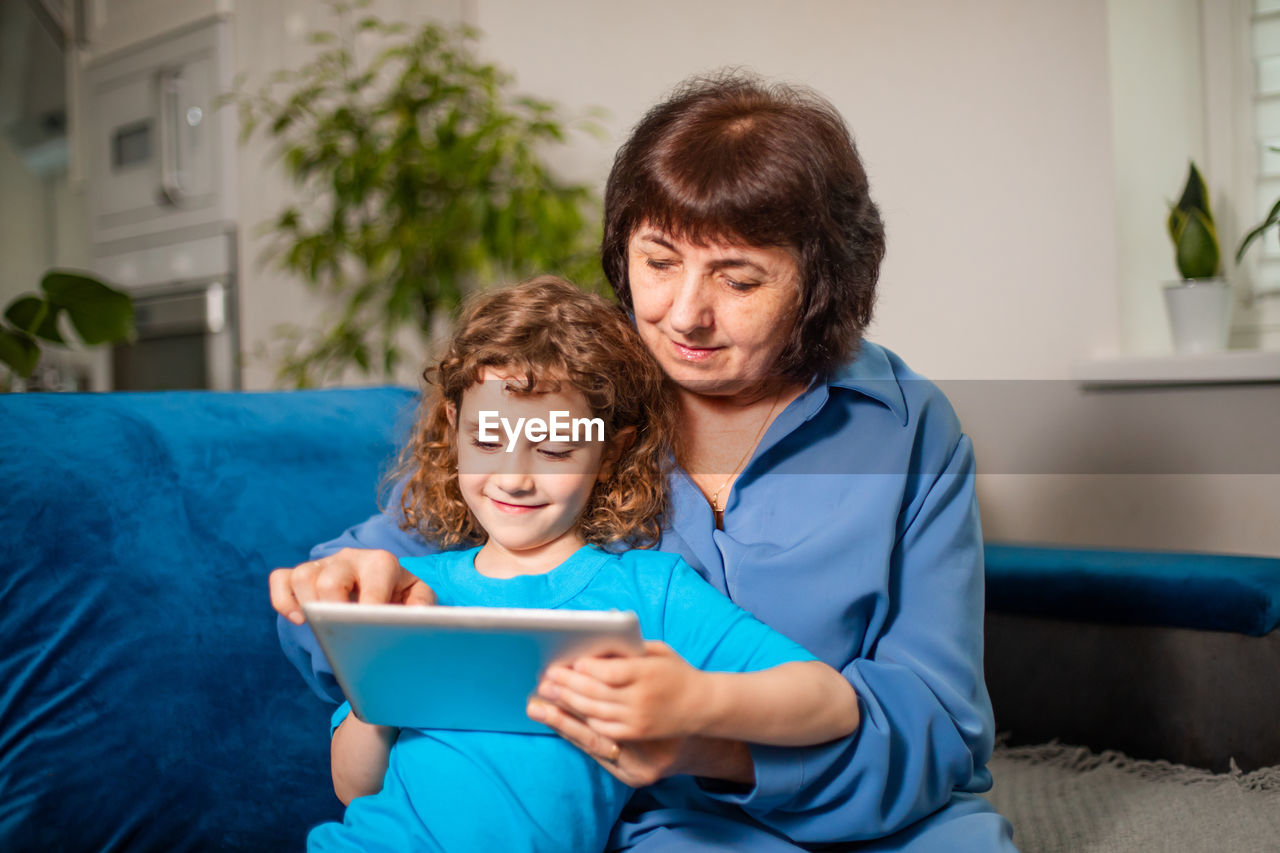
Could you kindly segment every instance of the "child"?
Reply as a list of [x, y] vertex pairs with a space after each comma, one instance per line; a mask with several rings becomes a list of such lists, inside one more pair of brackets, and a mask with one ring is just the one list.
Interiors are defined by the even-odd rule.
[[[621, 309], [553, 277], [541, 277], [514, 287], [482, 294], [465, 313], [435, 374], [435, 387], [401, 461], [407, 484], [400, 498], [407, 524], [448, 550], [402, 563], [435, 591], [439, 604], [635, 610], [647, 642], [644, 656], [611, 660], [609, 682], [597, 681], [578, 711], [596, 730], [620, 742], [686, 733], [786, 746], [820, 743], [850, 734], [858, 725], [858, 697], [841, 675], [733, 604], [676, 555], [626, 548], [656, 544], [667, 507], [666, 472], [671, 458], [673, 413], [662, 374]], [[308, 837], [310, 850], [603, 851], [613, 823], [633, 792], [591, 757], [557, 736], [484, 732], [393, 729], [363, 723], [344, 706], [336, 713], [331, 755], [335, 789], [350, 804], [343, 823], [317, 826]], [[565, 425], [600, 418], [604, 430], [580, 429], [575, 437]], [[649, 700], [637, 701], [629, 688], [642, 674]], [[528, 429], [532, 418], [552, 423], [559, 416], [560, 431]]]

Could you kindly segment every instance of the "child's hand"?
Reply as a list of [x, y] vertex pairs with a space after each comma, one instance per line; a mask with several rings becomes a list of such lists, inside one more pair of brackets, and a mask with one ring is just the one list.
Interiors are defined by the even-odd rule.
[[390, 751], [400, 729], [366, 723], [350, 712], [334, 733], [331, 743], [331, 772], [335, 794], [344, 805], [349, 805], [354, 798], [380, 792], [388, 764]]
[[537, 695], [584, 719], [593, 730], [617, 741], [647, 740], [698, 734], [703, 730], [712, 704], [707, 674], [691, 666], [664, 642], [646, 641], [643, 657], [581, 658], [572, 667], [554, 666], [547, 669]]

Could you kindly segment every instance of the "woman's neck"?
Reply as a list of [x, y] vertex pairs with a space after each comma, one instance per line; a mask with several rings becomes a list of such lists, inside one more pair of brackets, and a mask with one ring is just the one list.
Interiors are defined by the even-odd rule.
[[678, 389], [680, 436], [682, 443], [701, 444], [714, 443], [727, 438], [737, 437], [740, 443], [751, 440], [753, 429], [771, 412], [775, 416], [804, 391], [806, 386], [802, 383], [780, 381], [761, 386], [733, 395], [706, 395], [682, 388]]
[[729, 396], [702, 395], [681, 388], [678, 443], [678, 459], [681, 466], [699, 488], [713, 509], [717, 526], [722, 527], [723, 511], [734, 483], [751, 458], [771, 423], [805, 388], [804, 384], [778, 382], [746, 393]]
[[748, 413], [756, 407], [768, 408], [773, 401], [781, 396], [786, 403], [798, 396], [806, 387], [805, 383], [791, 381], [780, 377], [775, 379], [763, 380], [729, 393], [704, 393], [695, 388], [676, 386], [676, 397], [683, 412], [700, 416], [705, 414], [714, 417], [731, 417]]

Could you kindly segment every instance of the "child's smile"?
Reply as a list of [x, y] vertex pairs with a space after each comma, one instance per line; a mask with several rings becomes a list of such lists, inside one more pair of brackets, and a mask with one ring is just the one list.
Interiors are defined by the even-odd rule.
[[501, 511], [515, 514], [519, 514], [532, 511], [547, 505], [545, 503], [531, 504], [516, 504], [499, 500], [495, 498], [491, 499], [495, 507]]
[[548, 421], [551, 411], [568, 411], [570, 417], [592, 417], [585, 398], [565, 382], [560, 392], [527, 394], [509, 390], [508, 379], [520, 387], [524, 379], [514, 379], [507, 373], [487, 368], [480, 381], [464, 392], [457, 416], [458, 481], [463, 497], [489, 537], [475, 560], [477, 569], [487, 575], [501, 577], [548, 572], [585, 544], [578, 531], [578, 521], [587, 505], [603, 466], [605, 441], [533, 440], [524, 432], [510, 442], [506, 435], [485, 434], [481, 429], [482, 412], [496, 413], [514, 423], [519, 419]]

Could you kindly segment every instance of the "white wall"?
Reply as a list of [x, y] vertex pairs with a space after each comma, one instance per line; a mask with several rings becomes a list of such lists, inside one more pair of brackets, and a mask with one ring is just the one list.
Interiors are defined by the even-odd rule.
[[[1198, 72], [1186, 68], [1197, 0], [838, 0], [605, 3], [588, 0], [467, 0], [423, 5], [380, 3], [412, 22], [429, 13], [462, 17], [484, 31], [483, 52], [516, 74], [519, 89], [560, 101], [572, 113], [605, 106], [607, 139], [580, 138], [554, 158], [563, 174], [601, 186], [617, 145], [646, 108], [686, 75], [727, 65], [745, 65], [767, 76], [811, 85], [835, 102], [852, 127], [887, 224], [890, 242], [873, 336], [932, 378], [974, 382], [956, 403], [978, 449], [984, 522], [989, 538], [1107, 546], [1178, 548], [1280, 554], [1280, 468], [1247, 469], [1250, 452], [1268, 453], [1266, 430], [1244, 430], [1226, 464], [1200, 451], [1218, 435], [1169, 411], [1165, 396], [1099, 398], [1069, 381], [1073, 362], [1101, 353], [1168, 348], [1156, 282], [1173, 274], [1163, 227], [1164, 201], [1178, 191], [1187, 157], [1199, 154]], [[270, 340], [272, 325], [316, 317], [318, 302], [298, 285], [251, 265], [258, 251], [251, 228], [281, 208], [288, 194], [258, 148], [247, 150], [240, 177], [245, 273], [243, 324], [248, 351]], [[297, 24], [315, 8], [299, 0], [237, 5], [237, 49], [242, 66], [258, 76], [304, 57]], [[1146, 427], [1176, 463], [1123, 473], [1104, 467], [1147, 441]], [[1032, 417], [1004, 380], [1043, 382], [1056, 417]], [[1221, 418], [1249, 418], [1266, 390], [1244, 389], [1212, 399]], [[251, 360], [244, 376], [250, 388], [271, 384], [271, 365]], [[1046, 464], [1061, 447], [1071, 447], [1079, 466]], [[1109, 428], [1121, 409], [1128, 427], [1122, 439]], [[1201, 405], [1197, 391], [1187, 391], [1181, 405]]]
[[557, 98], [573, 110], [601, 104], [612, 112], [607, 141], [578, 143], [571, 162], [577, 176], [602, 181], [616, 145], [648, 106], [685, 76], [727, 65], [742, 65], [767, 76], [814, 86], [841, 110], [854, 133], [886, 221], [889, 243], [873, 339], [886, 343], [928, 375], [953, 377], [1066, 377], [1072, 360], [1114, 344], [1117, 334], [1115, 241], [1105, 7], [1102, 0], [1028, 3], [1023, 0], [806, 0], [784, 4], [766, 0], [698, 2], [659, 0], [641, 5], [568, 0], [532, 4], [513, 0], [478, 0], [473, 11], [490, 56], [515, 70], [522, 88]]
[[0, 306], [6, 305], [17, 294], [35, 289], [50, 261], [48, 239], [46, 233], [47, 219], [43, 214], [46, 194], [42, 180], [30, 173], [6, 140], [0, 137], [0, 256], [3, 260], [3, 274], [0, 278]]
[[[665, 91], [690, 74], [730, 65], [743, 65], [770, 77], [811, 85], [831, 99], [849, 120], [887, 223], [889, 244], [873, 338], [886, 343], [931, 377], [1066, 377], [1075, 359], [1117, 346], [1119, 322], [1105, 2], [1028, 3], [1023, 0], [804, 0], [799, 3], [659, 0], [643, 5], [570, 0], [474, 0], [470, 4], [381, 2], [376, 8], [413, 22], [433, 13], [453, 20], [460, 12], [484, 33], [482, 49], [490, 58], [515, 72], [520, 89], [559, 100], [571, 114], [599, 105], [610, 112], [603, 141], [583, 134], [553, 159], [566, 175], [602, 186], [614, 151], [636, 119]], [[263, 243], [252, 230], [283, 206], [289, 194], [260, 139], [243, 151], [239, 183], [244, 273], [242, 314], [247, 386], [271, 384], [271, 366], [255, 357], [280, 321], [308, 322], [319, 311], [315, 297], [259, 263]], [[236, 5], [237, 65], [253, 82], [310, 54], [301, 36], [315, 21], [316, 7], [300, 0]]]
[[[1083, 391], [1069, 379], [1073, 362], [1104, 353], [1169, 350], [1157, 282], [1172, 276], [1171, 252], [1163, 230], [1165, 200], [1178, 192], [1188, 156], [1204, 159], [1197, 0], [1078, 0], [1068, 3], [1015, 0], [806, 0], [797, 3], [656, 1], [640, 6], [569, 0], [529, 4], [513, 0], [478, 0], [469, 11], [491, 57], [516, 71], [520, 85], [578, 110], [601, 104], [612, 112], [605, 141], [580, 140], [560, 160], [562, 170], [601, 183], [617, 145], [648, 106], [685, 75], [740, 64], [767, 76], [811, 85], [831, 99], [851, 125], [887, 224], [889, 244], [873, 336], [934, 379], [945, 379], [978, 450], [984, 523], [989, 538], [1117, 547], [1172, 548], [1279, 554], [1280, 475], [1264, 422], [1252, 422], [1261, 391], [1244, 388], [1212, 399], [1217, 415], [1245, 420], [1226, 459], [1199, 450], [1224, 434], [1183, 416], [1204, 403], [1199, 392], [1141, 392], [1122, 398]], [[1125, 471], [1123, 461], [1139, 447], [1154, 451], [1145, 466]], [[1024, 399], [1026, 385], [1010, 379], [1037, 380], [1034, 403], [1055, 417], [1039, 416]], [[1245, 473], [1254, 454], [1267, 459], [1257, 473]]]
[[[1067, 377], [1073, 360], [1117, 345], [1119, 316], [1104, 1], [1029, 4], [1020, 0], [862, 0], [805, 0], [799, 3], [660, 0], [643, 6], [575, 0], [474, 0], [462, 13], [484, 33], [482, 48], [490, 58], [515, 72], [520, 89], [555, 98], [573, 115], [601, 105], [610, 112], [603, 141], [584, 134], [553, 158], [564, 174], [602, 186], [614, 151], [633, 123], [661, 94], [688, 75], [728, 65], [746, 66], [770, 77], [811, 85], [831, 99], [850, 122], [887, 223], [889, 245], [873, 338], [891, 346], [928, 375], [951, 377]], [[270, 384], [272, 367], [257, 354], [271, 339], [271, 328], [285, 319], [305, 323], [319, 311], [315, 297], [259, 263], [263, 244], [251, 230], [284, 205], [288, 192], [260, 139], [243, 151], [239, 184], [245, 270], [242, 311], [247, 386]], [[315, 6], [299, 0], [237, 5], [236, 13], [238, 68], [257, 81], [310, 55], [301, 35], [316, 21]], [[455, 3], [384, 3], [376, 8], [414, 22], [433, 12], [452, 21], [462, 8]]]
[[1165, 229], [1168, 203], [1178, 199], [1192, 159], [1217, 190], [1221, 185], [1208, 167], [1204, 117], [1204, 89], [1199, 0], [1109, 0], [1108, 9], [1113, 120], [1116, 161], [1116, 200], [1119, 243], [1120, 350], [1132, 354], [1167, 353], [1172, 349], [1159, 284], [1178, 278], [1172, 245]]

